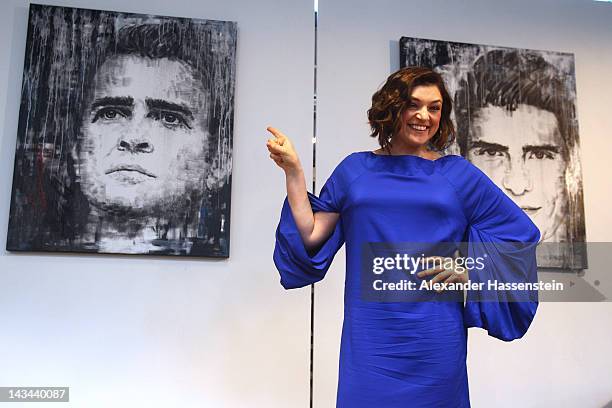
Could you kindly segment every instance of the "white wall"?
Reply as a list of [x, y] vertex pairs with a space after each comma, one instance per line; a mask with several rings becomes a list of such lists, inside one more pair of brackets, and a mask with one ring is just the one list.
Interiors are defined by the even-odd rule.
[[[612, 4], [580, 0], [457, 1], [369, 0], [319, 1], [319, 28], [317, 186], [321, 187], [335, 165], [350, 152], [377, 148], [374, 140], [369, 137], [366, 114], [372, 95], [390, 73], [399, 68], [398, 39], [403, 36], [546, 50], [567, 51], [575, 54], [587, 235], [589, 241], [612, 241], [612, 221], [608, 204], [612, 199], [609, 177], [609, 153], [612, 149], [612, 80]], [[612, 303], [542, 303], [528, 335], [521, 340], [505, 343], [488, 336], [480, 329], [470, 329], [468, 359], [471, 399], [473, 407], [600, 407], [612, 400], [612, 382], [610, 375], [612, 356], [608, 351], [612, 335]], [[344, 278], [344, 253], [342, 249], [324, 281], [317, 285], [316, 316], [315, 407], [332, 407], [335, 403]]]
[[52, 4], [132, 12], [238, 21], [238, 36], [231, 227], [231, 253], [228, 261], [152, 257], [33, 254], [12, 254], [5, 250], [27, 22], [27, 1], [4, 0], [0, 17], [0, 318], [0, 386], [70, 386], [72, 407], [273, 407], [308, 406], [309, 353], [309, 291], [284, 292], [272, 261], [274, 234], [285, 192], [282, 173], [267, 156], [265, 127], [270, 123], [300, 137], [296, 142], [307, 158], [312, 128], [312, 96], [313, 14], [311, 1], [168, 0], [86, 0], [52, 1]]

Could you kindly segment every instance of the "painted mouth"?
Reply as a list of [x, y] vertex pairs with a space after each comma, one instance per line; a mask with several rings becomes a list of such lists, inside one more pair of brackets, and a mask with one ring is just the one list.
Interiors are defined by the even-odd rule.
[[521, 210], [522, 209], [526, 212], [531, 213], [535, 212], [542, 208], [541, 206], [537, 207], [531, 206], [521, 206]]
[[155, 175], [142, 167], [138, 165], [121, 164], [121, 165], [114, 166], [105, 172], [106, 176], [107, 175], [119, 172], [134, 172], [139, 173], [152, 178], [156, 178], [156, 175]]
[[423, 131], [425, 131], [429, 129], [429, 126], [414, 124], [408, 124], [409, 127], [414, 130], [422, 132]]

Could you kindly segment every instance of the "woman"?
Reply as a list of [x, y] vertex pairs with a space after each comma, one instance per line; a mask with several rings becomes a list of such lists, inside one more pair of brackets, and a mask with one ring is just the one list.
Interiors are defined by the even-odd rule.
[[[307, 192], [300, 161], [289, 139], [276, 129], [267, 128], [275, 136], [267, 141], [271, 159], [286, 172], [287, 192], [276, 236], [274, 259], [285, 289], [306, 286], [323, 278], [338, 249], [346, 242], [347, 268], [337, 407], [469, 407], [469, 398], [466, 363], [467, 327], [482, 327], [495, 337], [507, 341], [522, 337], [533, 319], [537, 306], [537, 297], [531, 292], [488, 291], [486, 283], [490, 281], [533, 282], [537, 280], [535, 249], [541, 234], [526, 214], [480, 171], [459, 155], [440, 156], [437, 152], [453, 141], [454, 128], [451, 120], [452, 102], [440, 75], [427, 68], [409, 67], [390, 75], [383, 87], [374, 94], [368, 116], [373, 136], [378, 138], [380, 150], [352, 153], [337, 166], [317, 197]], [[425, 249], [437, 250], [436, 243], [466, 243], [469, 257], [483, 259], [484, 268], [470, 270], [470, 283], [486, 285], [467, 291], [467, 300], [436, 301], [440, 293], [425, 291], [402, 300], [394, 295], [376, 298], [367, 287], [373, 271], [361, 267], [365, 248], [370, 251], [382, 242], [387, 250], [402, 243], [425, 243]], [[466, 282], [466, 275], [450, 268], [430, 268], [415, 275], [405, 274], [413, 279], [441, 282]], [[440, 253], [427, 255], [451, 256], [451, 247]]]

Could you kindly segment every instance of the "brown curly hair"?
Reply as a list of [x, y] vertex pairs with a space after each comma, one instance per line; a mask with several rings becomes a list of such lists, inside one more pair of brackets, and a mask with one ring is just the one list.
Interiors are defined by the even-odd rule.
[[391, 145], [390, 138], [401, 130], [401, 116], [410, 102], [413, 89], [420, 85], [433, 85], [437, 86], [443, 98], [440, 125], [438, 130], [429, 142], [430, 147], [440, 150], [446, 149], [455, 139], [455, 128], [450, 117], [452, 110], [452, 100], [446, 88], [442, 76], [429, 68], [423, 67], [405, 67], [391, 74], [387, 79], [385, 83], [372, 97], [372, 106], [367, 112], [372, 132], [370, 136], [377, 137], [381, 147], [389, 152]]

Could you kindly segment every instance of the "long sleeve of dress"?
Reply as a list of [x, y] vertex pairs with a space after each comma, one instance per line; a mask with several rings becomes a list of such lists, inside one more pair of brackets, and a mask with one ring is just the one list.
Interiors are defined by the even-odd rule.
[[[306, 250], [292, 214], [288, 199], [285, 198], [282, 209], [281, 216], [276, 232], [276, 240], [273, 259], [281, 278], [281, 285], [286, 289], [303, 287], [319, 281], [323, 279], [333, 260], [335, 255], [343, 244], [344, 240], [341, 216], [339, 219], [331, 235], [321, 245], [318, 249], [310, 252]], [[326, 182], [322, 189], [319, 197], [308, 192], [308, 196], [313, 212], [323, 211], [328, 212], [340, 212], [340, 203], [342, 191], [340, 171], [338, 167]]]
[[536, 247], [540, 237], [540, 231], [520, 207], [519, 207], [483, 173], [469, 162], [461, 160], [453, 163], [464, 168], [452, 172], [455, 176], [454, 183], [459, 197], [463, 202], [463, 206], [468, 223], [467, 238], [468, 256], [474, 259], [480, 258], [484, 267], [470, 270], [469, 275], [471, 283], [482, 283], [482, 290], [468, 290], [464, 312], [464, 323], [466, 327], [479, 327], [487, 330], [488, 334], [501, 340], [508, 341], [520, 338], [525, 334], [535, 315], [538, 304], [537, 290], [501, 290], [488, 286], [492, 282], [506, 284], [519, 284], [527, 282], [537, 283]]

